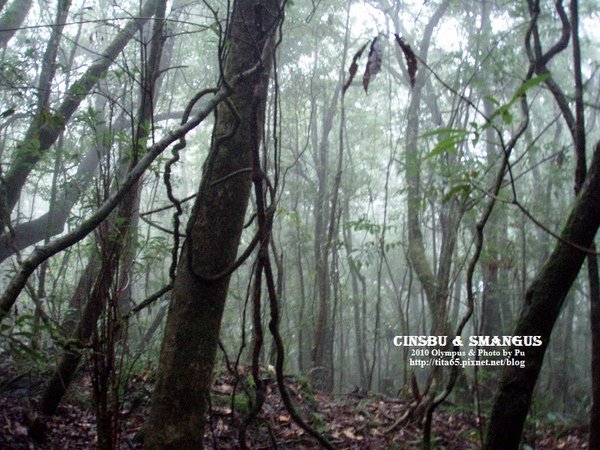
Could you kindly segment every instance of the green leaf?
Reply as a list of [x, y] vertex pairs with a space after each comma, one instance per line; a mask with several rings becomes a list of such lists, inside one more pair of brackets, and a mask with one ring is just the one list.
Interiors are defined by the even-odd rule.
[[116, 217], [115, 218], [115, 224], [117, 227], [121, 227], [127, 224], [128, 220], [129, 220], [128, 217], [118, 216]]
[[448, 153], [457, 154], [457, 145], [458, 145], [465, 141], [469, 133], [465, 130], [453, 130], [451, 131], [446, 131], [447, 136], [440, 140], [434, 147], [423, 159], [425, 160], [430, 158], [435, 157], [444, 153]]
[[548, 79], [551, 73], [546, 73], [541, 75], [531, 78], [522, 83], [522, 84], [517, 90], [513, 98], [516, 99], [520, 97], [526, 93], [530, 89], [542, 83]]
[[462, 201], [465, 201], [471, 190], [471, 188], [469, 184], [464, 183], [453, 186], [451, 190], [443, 197], [443, 202], [446, 203], [455, 197], [460, 196]]
[[521, 97], [530, 89], [544, 82], [551, 75], [547, 73], [532, 78], [525, 81], [521, 84], [512, 97], [511, 100], [504, 105], [498, 107], [489, 118], [487, 124], [483, 128], [487, 128], [493, 122], [494, 118], [500, 116], [505, 124], [512, 124], [513, 117], [509, 110], [518, 100]]
[[0, 114], [0, 117], [5, 118], [10, 116], [14, 114], [15, 113], [15, 109], [14, 108], [10, 108], [4, 111]]
[[485, 97], [484, 95], [484, 99], [488, 100], [489, 102], [498, 107], [499, 105], [500, 107], [500, 103], [497, 99], [490, 95], [486, 95]]
[[221, 35], [221, 31], [217, 23], [211, 23], [213, 24], [209, 25], [209, 30], [213, 32], [217, 37], [220, 37]]

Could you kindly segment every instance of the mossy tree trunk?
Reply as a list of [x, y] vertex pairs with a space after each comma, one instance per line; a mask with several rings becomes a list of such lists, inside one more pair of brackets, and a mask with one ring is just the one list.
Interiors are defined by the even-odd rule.
[[[278, 3], [273, 0], [238, 0], [234, 3], [231, 21], [226, 39], [229, 45], [225, 65], [225, 78], [229, 79], [259, 63], [261, 67], [257, 74], [244, 80], [236, 86], [230, 98], [231, 106], [222, 103], [217, 110], [213, 142], [204, 170], [199, 192], [187, 228], [187, 236], [178, 265], [161, 351], [151, 412], [144, 436], [145, 449], [203, 449], [204, 425], [223, 310], [229, 283], [230, 275], [209, 279], [230, 267], [234, 263], [242, 232], [251, 187], [252, 149], [261, 136], [255, 136], [263, 127], [270, 68], [270, 48], [281, 13]], [[234, 107], [238, 117], [232, 112]]]
[[532, 395], [549, 341], [551, 333], [569, 289], [577, 276], [586, 257], [586, 252], [582, 250], [591, 247], [600, 223], [600, 142], [596, 147], [590, 173], [572, 209], [555, 248], [536, 277], [528, 288], [516, 327], [512, 334], [516, 336], [542, 336], [542, 346], [519, 348], [526, 354], [521, 358], [525, 363], [525, 369], [518, 366], [507, 367], [503, 372], [493, 405], [486, 436], [485, 450], [507, 450], [518, 449], [524, 424], [531, 402]]

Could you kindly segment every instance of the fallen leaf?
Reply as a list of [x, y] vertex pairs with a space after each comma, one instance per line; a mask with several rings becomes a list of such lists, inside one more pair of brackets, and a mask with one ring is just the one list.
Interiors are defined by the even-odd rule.
[[349, 439], [356, 440], [356, 437], [353, 432], [351, 428], [350, 428], [343, 430], [341, 433]]
[[15, 421], [13, 424], [13, 428], [12, 431], [15, 436], [23, 437], [28, 435], [28, 433], [27, 428], [18, 422]]

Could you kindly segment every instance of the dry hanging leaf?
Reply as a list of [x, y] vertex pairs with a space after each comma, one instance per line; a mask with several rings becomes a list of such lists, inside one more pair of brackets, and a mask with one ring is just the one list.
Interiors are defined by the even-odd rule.
[[417, 58], [415, 54], [409, 44], [401, 37], [394, 33], [396, 42], [400, 47], [405, 57], [407, 65], [408, 72], [410, 80], [411, 86], [414, 87], [416, 79], [417, 65]]
[[383, 41], [378, 35], [372, 41], [368, 58], [363, 77], [363, 86], [366, 93], [368, 91], [368, 87], [370, 80], [376, 76], [380, 71], [381, 67], [383, 52]]
[[344, 94], [352, 82], [356, 73], [358, 66], [357, 61], [362, 55], [365, 49], [368, 44], [368, 42], [364, 44], [354, 56], [351, 65], [349, 69], [349, 78], [342, 88], [342, 94]]

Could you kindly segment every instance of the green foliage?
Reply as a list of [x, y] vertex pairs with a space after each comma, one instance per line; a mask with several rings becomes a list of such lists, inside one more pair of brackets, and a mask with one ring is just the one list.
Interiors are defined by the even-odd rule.
[[106, 123], [103, 117], [101, 112], [89, 105], [86, 109], [80, 112], [72, 119], [74, 123], [82, 123], [86, 125], [95, 130]]
[[310, 422], [313, 427], [320, 433], [325, 433], [327, 430], [323, 414], [317, 411], [311, 411], [310, 414]]
[[381, 230], [381, 226], [377, 224], [372, 222], [365, 216], [364, 216], [359, 219], [354, 221], [348, 221], [343, 224], [345, 229], [350, 229], [354, 231], [365, 232], [370, 235], [378, 235]]
[[49, 362], [49, 356], [43, 345], [38, 348], [36, 342], [44, 342], [45, 336], [49, 336], [55, 344], [60, 345], [64, 342], [64, 338], [58, 329], [52, 325], [38, 319], [32, 313], [26, 312], [22, 312], [11, 322], [6, 320], [0, 323], [0, 351], [6, 352], [18, 363], [30, 368], [36, 368], [39, 372], [47, 369]]
[[523, 96], [530, 90], [542, 83], [549, 78], [550, 74], [547, 73], [528, 79], [521, 84], [508, 102], [502, 105], [498, 100], [490, 96], [485, 97], [492, 103], [498, 107], [488, 119], [488, 122], [484, 125], [484, 129], [492, 125], [496, 117], [501, 117], [504, 124], [509, 125], [512, 123], [512, 114], [510, 111], [511, 107]]
[[471, 133], [469, 131], [461, 129], [445, 128], [439, 128], [439, 129], [427, 132], [420, 136], [422, 139], [434, 136], [438, 137], [439, 139], [435, 146], [424, 156], [423, 160], [436, 157], [448, 153], [456, 155], [458, 152], [458, 147], [464, 142], [465, 142]]
[[233, 405], [235, 411], [239, 412], [240, 414], [245, 415], [249, 412], [251, 406], [250, 402], [248, 398], [245, 394], [240, 393], [236, 393], [233, 397], [232, 405]]
[[218, 394], [211, 394], [211, 400], [212, 404], [218, 407], [227, 408], [231, 406], [234, 411], [244, 416], [248, 413], [251, 407], [251, 402], [246, 393], [240, 392], [236, 392], [233, 396]]
[[33, 138], [21, 144], [21, 156], [28, 158], [33, 158], [37, 157], [40, 153], [41, 144], [38, 138]]
[[172, 248], [172, 244], [168, 238], [160, 235], [152, 236], [143, 244], [141, 255], [141, 260], [145, 262], [149, 262], [162, 259], [164, 255], [169, 253]]
[[64, 119], [60, 115], [52, 113], [52, 112], [45, 109], [40, 112], [40, 120], [45, 126], [49, 126], [55, 128], [60, 129], [64, 128], [65, 124]]
[[31, 346], [31, 342], [35, 336], [31, 330], [34, 322], [34, 316], [30, 314], [20, 314], [11, 325], [5, 321], [0, 324], [0, 336], [2, 340], [2, 347], [17, 359], [33, 361], [39, 361], [41, 356], [38, 351]]
[[129, 217], [117, 216], [114, 218], [114, 222], [117, 228], [118, 227], [122, 227], [126, 225], [129, 221]]
[[3, 57], [2, 65], [0, 63], [0, 88], [4, 91], [9, 91], [10, 94], [23, 99], [22, 86], [27, 81], [27, 69], [31, 64], [28, 58], [20, 57], [17, 55], [8, 54]]
[[89, 89], [88, 84], [90, 80], [83, 77], [74, 82], [71, 86], [69, 90], [69, 94], [75, 97], [85, 97], [88, 93]]
[[[353, 231], [349, 258], [365, 277], [365, 339], [372, 348], [376, 296], [381, 293], [380, 328], [398, 333], [398, 310], [407, 310], [406, 324], [416, 335], [432, 319], [426, 303], [418, 305], [420, 287], [401, 247], [407, 246], [405, 151], [408, 105], [412, 97], [404, 74], [383, 70], [384, 77], [368, 98], [358, 89], [347, 90], [343, 134], [336, 133], [341, 118], [339, 103], [333, 111], [333, 130], [328, 137], [326, 168], [317, 155], [328, 108], [338, 85], [346, 21], [338, 2], [321, 2], [315, 14], [313, 2], [287, 2], [287, 15], [277, 59], [277, 94], [265, 113], [280, 112], [277, 122], [268, 116], [265, 174], [274, 183], [273, 136], [277, 135], [281, 162], [276, 220], [273, 229], [274, 253], [283, 255], [281, 324], [290, 370], [295, 371], [298, 331], [302, 329], [306, 366], [316, 314], [314, 252], [322, 243], [315, 238], [315, 209], [319, 170], [327, 172], [323, 200], [330, 208], [340, 135], [344, 135], [344, 155], [340, 191], [341, 229], [330, 246], [332, 280], [339, 280], [339, 303], [335, 310], [335, 373], [348, 384], [357, 381], [356, 360], [350, 356], [338, 360], [340, 335], [349, 354], [355, 350], [351, 274], [341, 238], [346, 231]], [[419, 219], [425, 242], [427, 263], [435, 270], [445, 231], [439, 217], [445, 202], [468, 202], [469, 209], [458, 233], [456, 254], [452, 260], [452, 281], [464, 291], [465, 262], [471, 252], [473, 228], [502, 152], [496, 139], [509, 137], [520, 116], [519, 100], [531, 91], [529, 129], [512, 156], [516, 191], [536, 218], [556, 230], [570, 201], [573, 158], [564, 123], [554, 120], [557, 111], [548, 92], [540, 89], [548, 75], [537, 76], [520, 84], [527, 65], [523, 44], [523, 25], [530, 14], [523, 4], [487, 4], [492, 28], [485, 34], [480, 27], [459, 27], [456, 36], [435, 32], [427, 60], [432, 83], [423, 90], [418, 120], [421, 155]], [[97, 209], [98, 201], [112, 180], [116, 163], [131, 161], [142, 68], [142, 41], [125, 49], [98, 85], [97, 95], [107, 96], [106, 101], [85, 100], [62, 137], [64, 143], [46, 151], [27, 185], [17, 219], [21, 223], [45, 209], [50, 196], [50, 178], [56, 157], [64, 161], [57, 182], [74, 181], [73, 173], [85, 150], [100, 147], [109, 151], [95, 188], [87, 189], [69, 216], [67, 229], [72, 229]], [[156, 97], [155, 113], [161, 115], [184, 109], [193, 92], [214, 85], [218, 75], [214, 46], [219, 31], [213, 17], [200, 16], [194, 5], [187, 6], [191, 16], [172, 23], [178, 30], [167, 37], [175, 40], [169, 69], [163, 72], [163, 91]], [[21, 114], [35, 108], [41, 55], [49, 29], [24, 29], [5, 50], [0, 68], [1, 124], [5, 141], [2, 168], [11, 168], [16, 145], [27, 130], [29, 119]], [[522, 285], [533, 276], [552, 239], [498, 201], [491, 221], [501, 215], [497, 231], [487, 226], [484, 251], [492, 249], [501, 256], [480, 262], [475, 281], [481, 285], [483, 266], [496, 261], [509, 316], [521, 297]], [[173, 244], [172, 236], [140, 223], [136, 260], [127, 282], [132, 284], [135, 303], [165, 283]], [[76, 42], [75, 27], [65, 28], [49, 110], [42, 112], [42, 120], [55, 127], [65, 126], [55, 112], [71, 82], [98, 56], [101, 22], [82, 25], [82, 37], [94, 33], [97, 43], [85, 42], [89, 52], [76, 48], [75, 67], [67, 67], [69, 47]], [[99, 252], [93, 234], [68, 252], [51, 259], [47, 278], [57, 285], [48, 309], [64, 317], [66, 301], [86, 263]], [[0, 327], [2, 349], [25, 361], [55, 361], [31, 346], [34, 326], [55, 342], [57, 352], [66, 343], [51, 326], [33, 322], [26, 297], [16, 323]], [[195, 191], [201, 175], [200, 168], [210, 142], [211, 117], [191, 135], [171, 178], [175, 195], [181, 198]], [[250, 261], [233, 275], [221, 334], [228, 347], [235, 348], [240, 341], [241, 317], [247, 296]], [[389, 14], [374, 3], [367, 6], [374, 11], [361, 17], [366, 5], [352, 5], [345, 72], [354, 50], [384, 26], [378, 18]], [[160, 179], [170, 152], [167, 148], [144, 177], [142, 211], [168, 204]], [[426, 21], [408, 20], [410, 13], [427, 20], [438, 3], [425, 1], [418, 11], [401, 10], [407, 41], [416, 49]], [[478, 18], [480, 4], [451, 3], [438, 28]], [[538, 404], [536, 419], [539, 423], [564, 423], [570, 417], [556, 411], [548, 394], [548, 403]], [[541, 11], [542, 42], [553, 42], [557, 24], [550, 5]], [[551, 65], [554, 79], [570, 94], [573, 86], [560, 76], [571, 73], [565, 54]], [[158, 308], [132, 317], [130, 333], [144, 335]], [[144, 348], [144, 365], [156, 364], [160, 337], [158, 332], [151, 345]], [[317, 400], [307, 377], [299, 376], [302, 396], [314, 410]], [[484, 97], [493, 105], [487, 121], [464, 101], [466, 97], [480, 109]], [[375, 274], [382, 251], [389, 253], [390, 271], [383, 270], [379, 287]], [[169, 229], [173, 209], [151, 215], [152, 222]], [[251, 401], [240, 392], [232, 400], [237, 411], [246, 413]], [[597, 61], [593, 39], [584, 43], [584, 60]], [[157, 140], [178, 121], [156, 121]], [[591, 87], [596, 83], [593, 64], [585, 62], [584, 74]], [[495, 383], [497, 371], [479, 371], [482, 382]], [[28, 152], [38, 157], [40, 142], [35, 139], [24, 144]], [[576, 354], [569, 371], [583, 370], [585, 357]], [[376, 364], [384, 364], [388, 342], [383, 338]], [[86, 85], [80, 81], [71, 86], [72, 95], [85, 95]], [[596, 10], [587, 4], [582, 6], [587, 21]], [[573, 324], [573, 335], [582, 335], [580, 325], [579, 317]], [[560, 163], [551, 158], [562, 147], [565, 156]], [[393, 58], [397, 47], [388, 45], [385, 58]], [[301, 285], [303, 289], [303, 318], [299, 318]], [[539, 193], [548, 191], [548, 200], [541, 206]], [[403, 367], [399, 361], [389, 372], [399, 374]], [[3, 275], [13, 275], [11, 264], [5, 264]], [[582, 377], [580, 391], [588, 389], [588, 380]], [[454, 92], [445, 89], [434, 77], [450, 85]], [[115, 217], [116, 226], [125, 225], [125, 218]], [[129, 126], [123, 128], [117, 118], [125, 117]], [[252, 378], [245, 379], [248, 390], [253, 391]], [[246, 322], [246, 339], [250, 340], [251, 326]], [[579, 402], [583, 414], [588, 397]], [[553, 358], [556, 367], [568, 362]], [[255, 211], [255, 204], [250, 204], [248, 217]], [[149, 133], [150, 122], [140, 126]], [[253, 223], [243, 238], [252, 235]], [[332, 211], [323, 214], [327, 223]], [[596, 132], [589, 129], [591, 143]], [[384, 230], [384, 207], [388, 226]], [[585, 98], [593, 100], [588, 88]]]

